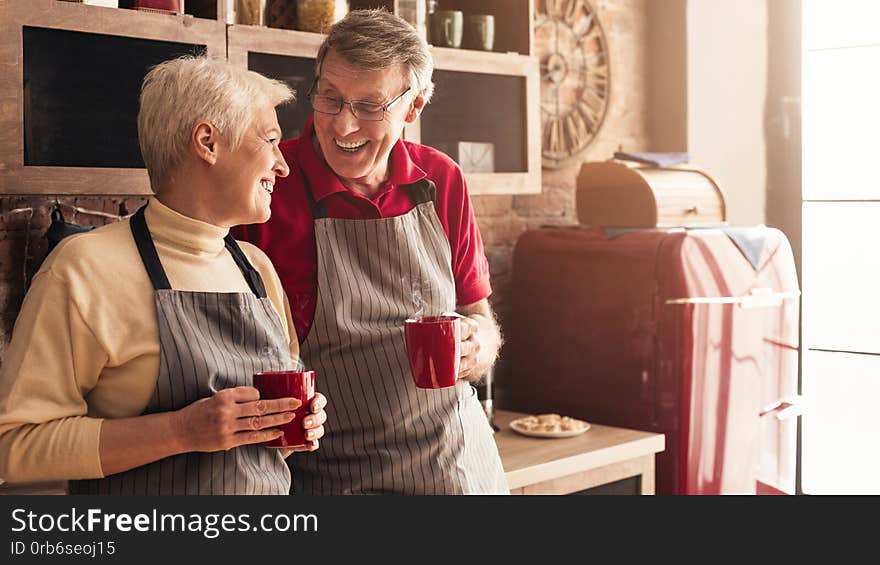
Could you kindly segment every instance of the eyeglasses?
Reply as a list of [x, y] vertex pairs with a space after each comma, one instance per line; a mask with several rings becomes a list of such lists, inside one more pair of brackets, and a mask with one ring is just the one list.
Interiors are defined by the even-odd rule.
[[356, 118], [361, 120], [370, 121], [381, 121], [384, 117], [386, 112], [407, 94], [412, 89], [410, 87], [386, 104], [380, 104], [363, 101], [346, 101], [342, 98], [317, 94], [313, 91], [317, 84], [317, 78], [309, 91], [308, 95], [313, 109], [318, 112], [331, 115], [338, 115], [342, 110], [343, 106], [348, 105]]

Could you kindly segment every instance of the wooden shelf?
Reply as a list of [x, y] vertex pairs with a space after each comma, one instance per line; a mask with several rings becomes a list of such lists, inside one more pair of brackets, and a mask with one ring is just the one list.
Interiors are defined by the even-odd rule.
[[457, 49], [431, 46], [430, 50], [434, 59], [435, 70], [446, 70], [476, 72], [491, 74], [520, 75], [524, 76], [530, 73], [539, 73], [539, 64], [536, 58], [512, 53], [501, 53], [463, 49]]
[[152, 194], [146, 169], [79, 167], [57, 167], [29, 166], [10, 170], [0, 170], [0, 194], [33, 195], [47, 194], [52, 195], [148, 195]]
[[228, 46], [227, 57], [229, 61], [239, 65], [246, 65], [248, 52], [252, 52], [299, 57], [316, 58], [318, 50], [325, 36], [321, 34], [267, 27], [243, 25], [229, 25], [227, 31]]

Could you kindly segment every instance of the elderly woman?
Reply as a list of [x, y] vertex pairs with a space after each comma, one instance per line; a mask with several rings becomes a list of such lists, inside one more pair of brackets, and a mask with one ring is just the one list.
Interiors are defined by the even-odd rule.
[[[69, 479], [71, 493], [122, 494], [288, 494], [291, 476], [284, 459], [290, 452], [259, 445], [282, 435], [277, 426], [291, 421], [300, 401], [291, 398], [263, 400], [251, 385], [254, 372], [294, 368], [300, 353], [286, 298], [274, 267], [262, 252], [227, 235], [231, 225], [268, 220], [275, 181], [290, 172], [278, 145], [281, 135], [274, 107], [294, 96], [285, 85], [221, 61], [190, 57], [167, 61], [150, 70], [143, 83], [138, 119], [139, 141], [155, 196], [129, 220], [64, 239], [41, 266], [24, 301], [0, 376], [0, 478], [13, 482]], [[316, 450], [323, 431], [325, 397], [317, 395], [302, 423], [312, 441], [304, 450]]]
[[[320, 371], [325, 392], [333, 399], [325, 445], [321, 451], [298, 462], [293, 489], [301, 493], [503, 494], [509, 492], [491, 430], [472, 386], [495, 361], [501, 338], [487, 299], [491, 291], [488, 267], [462, 172], [455, 162], [435, 149], [401, 140], [404, 125], [415, 121], [431, 96], [433, 64], [427, 44], [406, 21], [379, 9], [353, 11], [332, 27], [319, 50], [310, 101], [314, 112], [300, 137], [281, 143], [282, 154], [299, 169], [280, 182], [269, 223], [242, 227], [239, 234], [260, 246], [274, 262], [290, 299], [305, 362]], [[461, 372], [456, 387], [434, 390], [417, 389], [409, 372], [403, 326], [406, 318], [418, 311], [431, 315], [455, 310], [463, 315]]]

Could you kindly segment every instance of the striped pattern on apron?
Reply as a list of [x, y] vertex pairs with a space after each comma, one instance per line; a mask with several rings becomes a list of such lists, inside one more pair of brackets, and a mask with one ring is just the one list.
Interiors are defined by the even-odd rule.
[[[146, 225], [142, 208], [131, 218], [131, 228], [140, 254], [154, 287], [160, 345], [160, 362], [156, 388], [144, 414], [177, 410], [226, 388], [252, 385], [252, 374], [260, 371], [292, 369], [293, 365], [281, 321], [266, 294], [262, 279], [230, 235], [225, 239], [226, 246], [253, 291], [248, 293], [189, 292], [172, 290]], [[245, 494], [288, 494], [290, 482], [289, 470], [278, 450], [257, 445], [248, 445], [213, 453], [192, 452], [169, 457], [128, 471], [93, 480], [70, 481], [70, 493], [77, 494], [158, 495]]]
[[374, 220], [329, 219], [321, 204], [314, 201], [307, 179], [304, 184], [313, 208], [318, 261], [318, 293], [315, 320], [300, 352], [307, 367], [316, 370], [316, 377], [330, 402], [326, 409], [328, 417], [320, 449], [306, 457], [291, 456], [287, 463], [293, 465], [293, 492], [300, 494], [508, 494], [508, 489], [490, 426], [478, 401], [475, 389], [463, 379], [448, 389], [428, 390], [416, 388], [409, 368], [404, 335], [404, 320], [413, 314], [434, 315], [455, 310], [456, 302], [450, 245], [434, 208], [435, 186], [425, 179], [401, 189], [409, 191], [415, 207], [403, 216]]

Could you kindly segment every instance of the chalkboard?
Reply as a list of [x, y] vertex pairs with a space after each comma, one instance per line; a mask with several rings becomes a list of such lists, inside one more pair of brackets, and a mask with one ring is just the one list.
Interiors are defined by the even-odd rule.
[[180, 56], [204, 53], [207, 46], [25, 26], [23, 30], [23, 64], [25, 165], [42, 166], [144, 168], [138, 142], [136, 121], [141, 83], [149, 69], [160, 62]]

